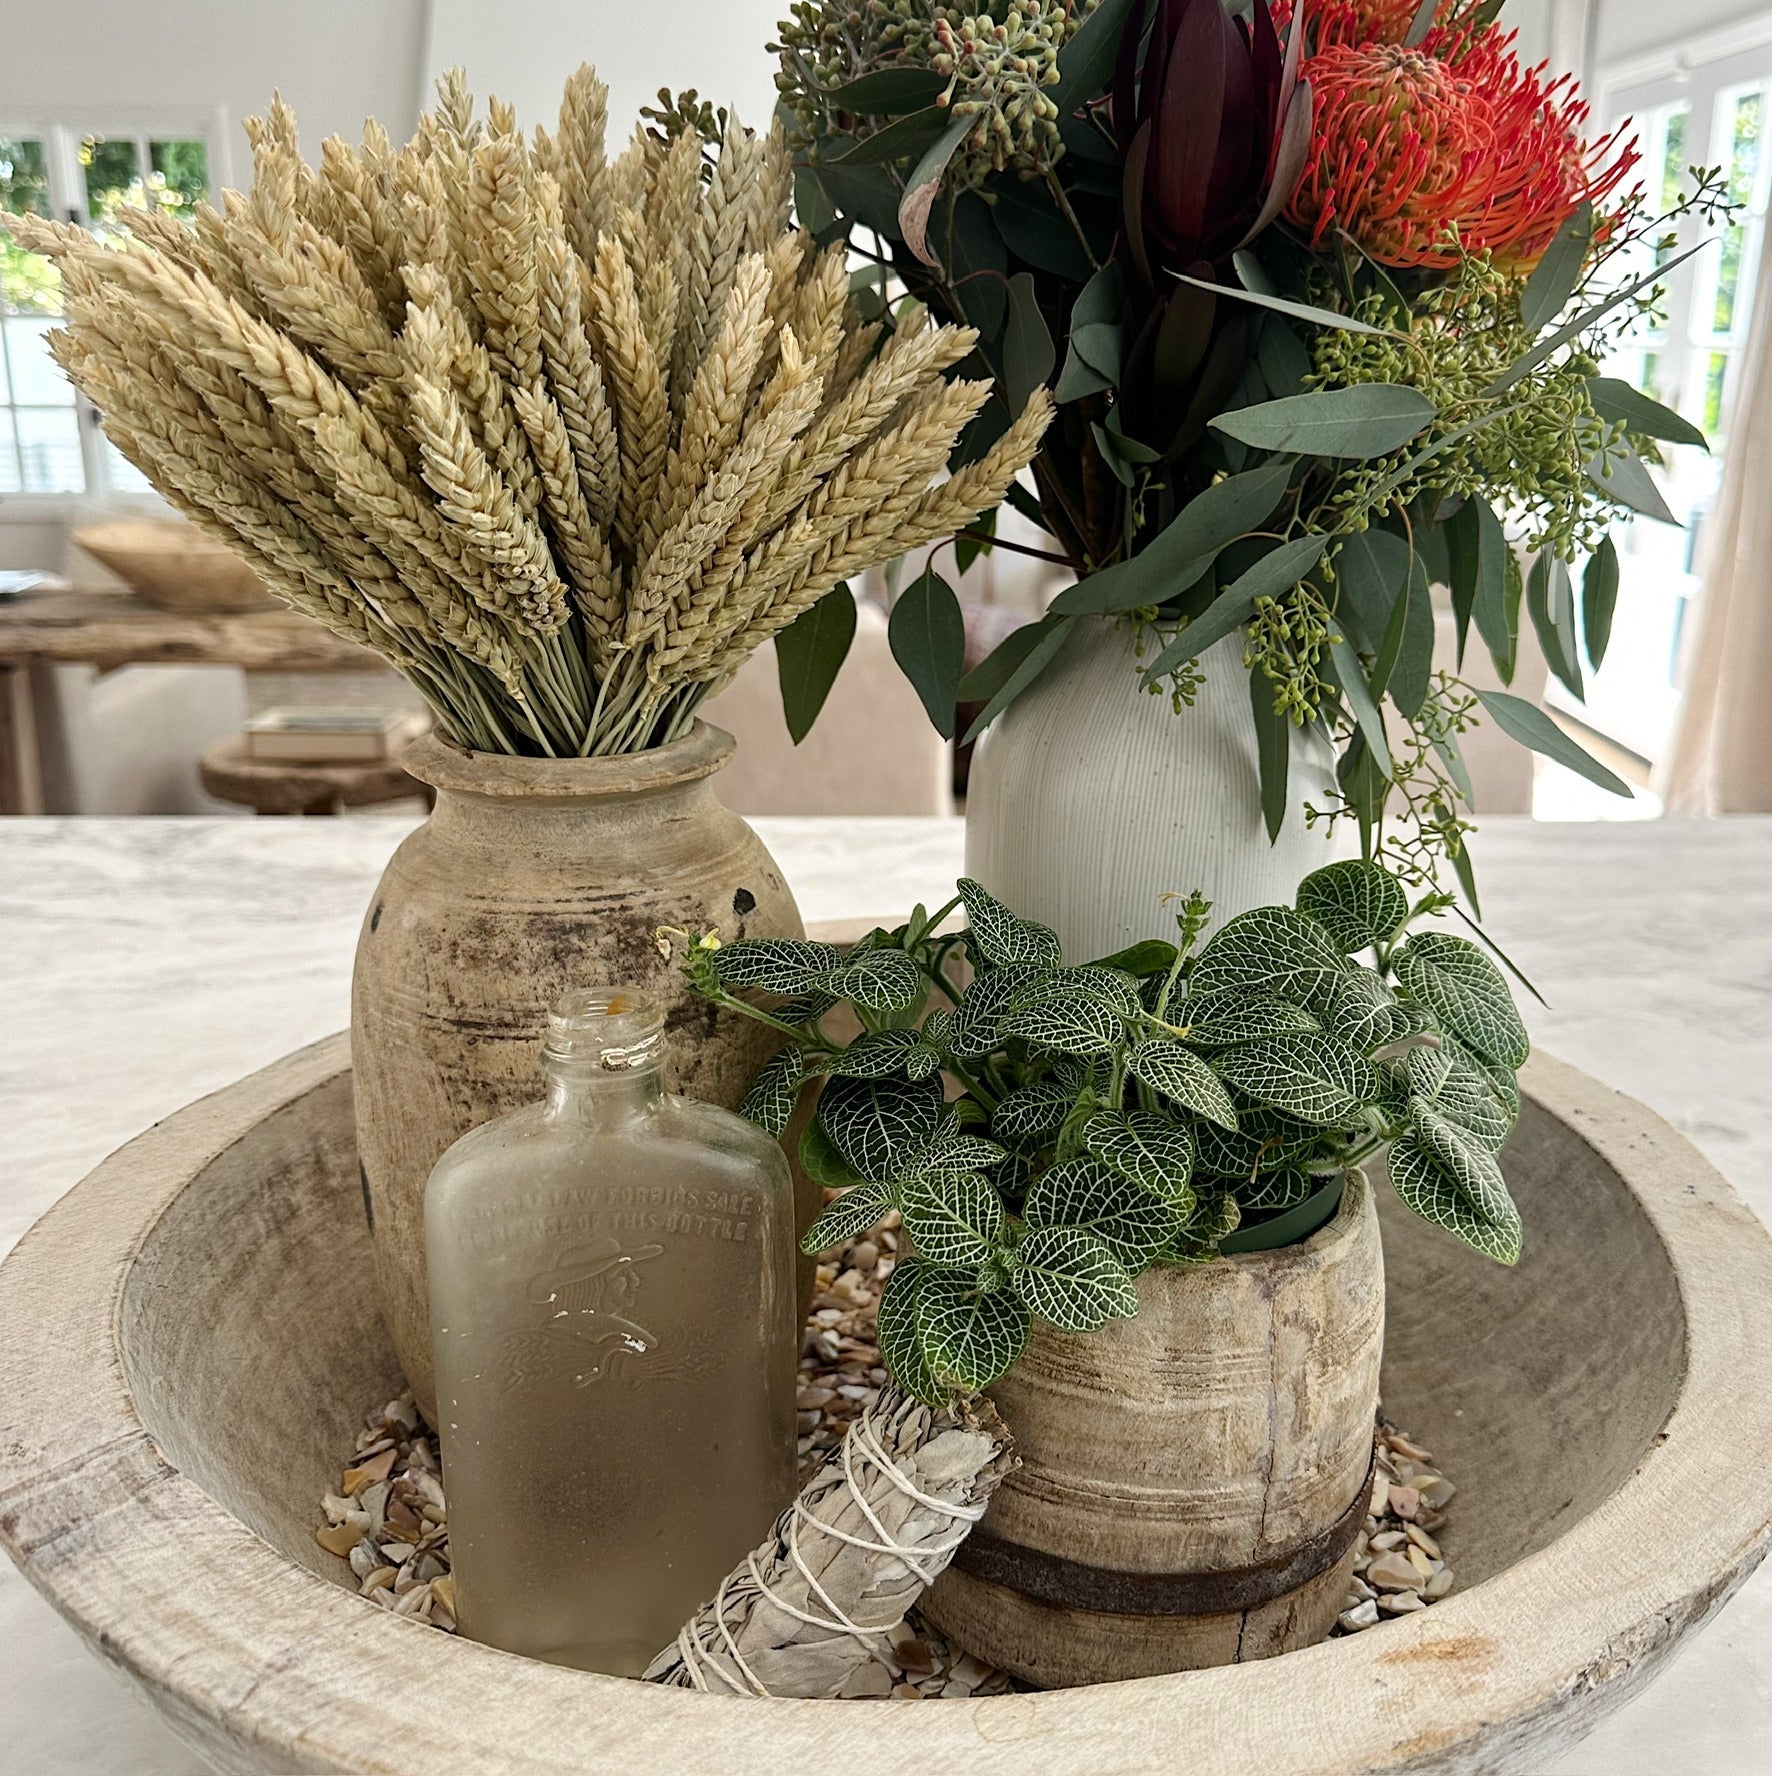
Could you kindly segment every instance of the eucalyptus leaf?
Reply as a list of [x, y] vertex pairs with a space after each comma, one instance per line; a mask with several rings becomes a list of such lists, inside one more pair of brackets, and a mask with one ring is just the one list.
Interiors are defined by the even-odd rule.
[[[1029, 641], [1017, 650], [1019, 658], [964, 736], [964, 744], [974, 741], [1011, 702], [1036, 681], [1056, 657], [1068, 639], [1072, 618], [1050, 614], [1040, 623], [1012, 634], [978, 670], [982, 674], [1007, 647], [1025, 633]], [[960, 696], [969, 701], [967, 681], [962, 681]]]
[[1603, 539], [1590, 557], [1583, 576], [1581, 605], [1584, 643], [1589, 664], [1596, 670], [1601, 666], [1608, 647], [1620, 581], [1620, 572], [1617, 552], [1611, 536]]
[[1371, 383], [1316, 391], [1224, 414], [1210, 422], [1213, 429], [1253, 447], [1267, 450], [1364, 460], [1389, 454], [1420, 434], [1435, 418], [1436, 408], [1418, 390], [1404, 385]]
[[1261, 307], [1313, 325], [1368, 335], [1382, 334], [1385, 330], [1362, 320], [1330, 310], [1284, 298], [1269, 292], [1223, 284], [1182, 274], [1178, 281], [1220, 295]]
[[1516, 741], [1574, 771], [1600, 787], [1628, 799], [1634, 796], [1631, 786], [1579, 746], [1541, 708], [1509, 693], [1478, 689], [1475, 694], [1500, 728]]
[[1057, 60], [1059, 80], [1048, 94], [1058, 115], [1063, 117], [1095, 97], [1108, 86], [1119, 49], [1122, 31], [1134, 5], [1142, 6], [1145, 0], [1101, 0], [1060, 51]]
[[955, 593], [930, 565], [909, 585], [894, 603], [888, 620], [888, 639], [893, 656], [918, 695], [935, 729], [945, 739], [953, 738], [958, 691], [964, 668], [965, 634], [963, 615]]
[[920, 156], [947, 133], [952, 120], [949, 110], [931, 104], [866, 135], [832, 159], [831, 164], [841, 168], [891, 163]]
[[1595, 376], [1589, 378], [1587, 385], [1590, 403], [1599, 418], [1621, 424], [1631, 433], [1708, 451], [1708, 442], [1703, 431], [1680, 415], [1641, 392], [1628, 382], [1615, 378]]
[[1285, 494], [1292, 470], [1292, 463], [1281, 460], [1218, 481], [1191, 500], [1142, 552], [1121, 563], [1089, 577], [1058, 595], [1050, 608], [1054, 614], [1110, 614], [1173, 600], [1204, 576], [1224, 546], [1258, 528], [1271, 516]]
[[968, 115], [955, 118], [943, 134], [927, 148], [908, 178], [897, 211], [897, 227], [910, 251], [926, 265], [937, 268], [939, 261], [930, 249], [927, 238], [929, 221], [948, 163], [974, 125], [974, 119]]
[[930, 69], [900, 66], [876, 70], [822, 95], [823, 102], [835, 109], [867, 115], [893, 115], [917, 111], [934, 104], [948, 84], [946, 78]]
[[857, 616], [855, 601], [847, 585], [840, 583], [775, 635], [775, 649], [784, 715], [793, 742], [798, 745], [812, 729], [847, 655], [856, 632]]
[[1008, 289], [1009, 313], [1003, 341], [1003, 360], [1005, 391], [1011, 409], [1020, 412], [1034, 392], [1050, 379], [1056, 360], [1052, 337], [1040, 310], [1033, 274], [1021, 271], [1010, 278]]
[[1576, 289], [1592, 242], [1594, 217], [1592, 203], [1584, 199], [1560, 226], [1524, 286], [1520, 300], [1521, 320], [1529, 333], [1536, 334], [1563, 311]]
[[1307, 536], [1278, 544], [1237, 577], [1200, 616], [1190, 621], [1145, 671], [1144, 682], [1149, 685], [1196, 658], [1213, 644], [1233, 632], [1252, 616], [1258, 599], [1281, 598], [1303, 579], [1324, 553], [1330, 539], [1324, 536]]
[[1622, 447], [1596, 455], [1585, 467], [1588, 481], [1611, 499], [1638, 513], [1675, 526], [1681, 524], [1668, 506], [1648, 467], [1633, 449]]

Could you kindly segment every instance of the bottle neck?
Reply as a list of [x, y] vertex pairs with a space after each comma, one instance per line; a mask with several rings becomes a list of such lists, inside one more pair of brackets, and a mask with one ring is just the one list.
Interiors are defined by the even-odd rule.
[[646, 1115], [663, 1097], [663, 1073], [659, 1064], [610, 1071], [594, 1062], [570, 1061], [548, 1056], [544, 1063], [547, 1114], [551, 1119], [583, 1122], [606, 1129]]

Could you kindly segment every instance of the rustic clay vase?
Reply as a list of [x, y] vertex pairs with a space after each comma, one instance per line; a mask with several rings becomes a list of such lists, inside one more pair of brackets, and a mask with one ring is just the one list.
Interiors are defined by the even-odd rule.
[[[631, 983], [667, 1005], [667, 1086], [732, 1109], [779, 1041], [767, 1028], [696, 1001], [654, 939], [660, 927], [719, 931], [723, 937], [802, 936], [803, 924], [780, 870], [752, 829], [716, 799], [712, 779], [735, 748], [727, 734], [699, 723], [686, 738], [650, 752], [597, 760], [545, 760], [467, 753], [429, 736], [404, 754], [405, 768], [438, 792], [433, 814], [395, 851], [370, 905], [357, 950], [351, 1005], [358, 1146], [383, 1307], [395, 1350], [427, 1418], [435, 1407], [425, 1279], [423, 1191], [434, 1161], [466, 1130], [541, 1096], [540, 1045], [548, 1007], [565, 988]], [[802, 1214], [816, 1213], [817, 1191], [801, 1179]]]
[[1372, 1189], [1352, 1172], [1335, 1219], [1307, 1241], [1277, 1250], [1223, 1257], [1206, 1266], [1152, 1268], [1138, 1282], [1140, 1313], [1084, 1337], [1038, 1331], [1013, 1370], [989, 1390], [1012, 1432], [1022, 1461], [926, 1601], [926, 1614], [976, 1656], [1044, 1688], [1133, 1678], [1265, 1657], [1320, 1641], [1342, 1605], [1367, 1506], [1384, 1321], [1383, 1264]]

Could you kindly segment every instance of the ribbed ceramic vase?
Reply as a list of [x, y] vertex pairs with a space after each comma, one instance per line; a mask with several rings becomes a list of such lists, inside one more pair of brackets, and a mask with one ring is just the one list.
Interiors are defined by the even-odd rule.
[[[465, 753], [432, 737], [420, 740], [403, 757], [407, 769], [438, 791], [435, 811], [395, 852], [374, 895], [359, 940], [353, 984], [352, 1039], [359, 1151], [384, 1315], [398, 1356], [426, 1417], [435, 1413], [422, 1206], [427, 1178], [438, 1157], [466, 1131], [538, 1097], [546, 1011], [567, 988], [627, 985], [641, 989], [667, 1010], [667, 1088], [732, 1109], [781, 1039], [763, 1025], [717, 1012], [690, 994], [677, 962], [660, 953], [658, 929], [718, 930], [723, 937], [803, 936], [801, 918], [780, 870], [750, 826], [718, 802], [712, 780], [734, 750], [731, 736], [700, 723], [684, 739], [648, 752], [596, 760], [546, 760]], [[816, 1211], [821, 1193], [800, 1177], [802, 1219]]]
[[1277, 840], [1270, 843], [1261, 812], [1257, 739], [1240, 636], [1208, 648], [1200, 663], [1205, 679], [1192, 706], [1174, 711], [1168, 697], [1141, 690], [1132, 626], [1109, 618], [1081, 621], [1063, 655], [985, 733], [972, 766], [967, 803], [966, 871], [1018, 912], [1057, 931], [1067, 958], [1084, 962], [1147, 938], [1173, 936], [1174, 920], [1162, 897], [1200, 889], [1213, 904], [1213, 924], [1252, 906], [1290, 901], [1302, 875], [1342, 854], [1341, 843], [1323, 825], [1307, 828], [1303, 803], [1327, 804], [1334, 788], [1332, 751], [1320, 735], [1294, 730], [1289, 774], [1290, 806]]

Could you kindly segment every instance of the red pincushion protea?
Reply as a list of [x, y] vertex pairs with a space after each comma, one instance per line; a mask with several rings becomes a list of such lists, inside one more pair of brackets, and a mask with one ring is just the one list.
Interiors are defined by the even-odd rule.
[[1507, 270], [1528, 270], [1546, 250], [1560, 225], [1584, 199], [1600, 206], [1639, 157], [1634, 143], [1619, 150], [1620, 133], [1590, 146], [1582, 138], [1589, 111], [1568, 77], [1547, 81], [1543, 68], [1523, 69], [1512, 52], [1513, 33], [1464, 31], [1432, 31], [1417, 50], [1390, 43], [1332, 44], [1307, 60], [1303, 72], [1316, 96], [1311, 152], [1286, 214], [1319, 245], [1336, 230], [1345, 231], [1381, 264], [1450, 270], [1463, 252], [1488, 250]]

